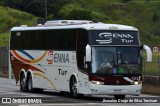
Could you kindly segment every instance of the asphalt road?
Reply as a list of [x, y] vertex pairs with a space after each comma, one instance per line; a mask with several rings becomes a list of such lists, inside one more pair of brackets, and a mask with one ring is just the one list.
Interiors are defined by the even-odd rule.
[[[52, 91], [45, 91], [42, 93], [32, 93], [22, 92], [19, 90], [19, 86], [16, 86], [14, 80], [4, 79], [5, 78], [0, 78], [0, 106], [102, 106], [100, 105], [109, 106], [140, 106], [160, 106], [160, 96], [145, 94], [141, 94], [139, 97], [135, 96], [127, 96], [126, 100], [120, 101], [122, 103], [112, 103], [117, 101], [115, 100], [114, 100], [113, 96], [105, 95], [96, 95], [92, 96], [86, 95], [82, 98], [78, 99], [75, 99], [71, 97], [68, 95], [62, 95], [58, 92]], [[154, 103], [148, 103], [148, 100], [152, 102]], [[145, 104], [140, 102], [144, 102], [145, 100]], [[13, 103], [10, 103], [11, 102]], [[132, 102], [134, 103], [131, 103]], [[35, 104], [32, 104], [33, 103]]]

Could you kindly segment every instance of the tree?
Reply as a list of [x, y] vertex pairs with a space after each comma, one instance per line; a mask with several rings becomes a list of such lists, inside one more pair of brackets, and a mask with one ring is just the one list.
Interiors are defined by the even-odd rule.
[[72, 10], [68, 15], [66, 18], [68, 19], [77, 20], [92, 20], [92, 12], [88, 10], [82, 9], [74, 9], [76, 10]]

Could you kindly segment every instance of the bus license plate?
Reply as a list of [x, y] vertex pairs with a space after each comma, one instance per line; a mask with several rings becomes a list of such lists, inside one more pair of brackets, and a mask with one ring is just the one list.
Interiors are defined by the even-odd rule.
[[115, 89], [112, 91], [117, 92], [118, 92], [118, 93], [123, 91], [120, 89]]

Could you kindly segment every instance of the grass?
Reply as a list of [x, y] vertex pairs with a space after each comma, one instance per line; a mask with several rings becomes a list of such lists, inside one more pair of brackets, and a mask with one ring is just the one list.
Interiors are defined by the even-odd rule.
[[7, 46], [9, 43], [9, 32], [5, 32], [7, 33], [0, 33], [0, 46]]
[[146, 57], [147, 57], [145, 52], [143, 52], [143, 60], [144, 58], [143, 65], [143, 73], [149, 75], [158, 75], [160, 72], [160, 52], [156, 54], [154, 53], [152, 53], [152, 62], [146, 62]]

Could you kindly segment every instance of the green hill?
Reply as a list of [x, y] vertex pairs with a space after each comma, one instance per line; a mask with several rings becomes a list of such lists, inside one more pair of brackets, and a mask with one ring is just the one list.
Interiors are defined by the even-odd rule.
[[23, 12], [22, 12], [18, 10], [12, 9], [8, 7], [6, 7], [0, 6], [0, 46], [4, 46], [8, 45], [9, 35], [9, 30], [14, 26], [18, 26], [26, 24], [28, 25], [32, 25], [33, 21], [37, 20], [36, 19], [36, 17], [30, 14]]
[[[48, 0], [47, 7], [47, 18], [50, 19], [54, 20], [58, 19], [68, 19], [72, 20], [76, 19], [81, 20], [89, 20], [98, 21], [106, 23], [111, 23], [129, 25], [133, 26], [139, 29], [142, 44], [160, 44], [160, 0], [55, 0]], [[33, 20], [36, 20], [36, 17], [32, 16], [35, 15], [38, 17], [43, 18], [45, 17], [45, 9], [44, 0], [32, 0], [34, 1], [26, 0], [1, 0], [0, 3], [1, 6], [9, 6], [7, 7], [0, 7], [0, 46], [7, 45], [8, 41], [9, 29], [14, 26], [18, 26], [23, 24], [32, 25]], [[26, 11], [28, 13], [22, 12], [22, 11]], [[11, 8], [15, 8], [16, 9], [11, 9]], [[17, 9], [19, 10], [14, 10]], [[31, 14], [26, 14], [29, 13]]]

